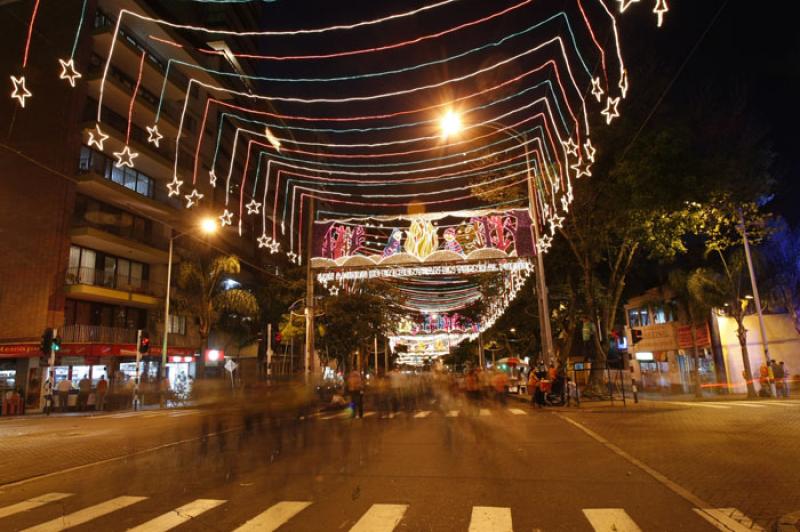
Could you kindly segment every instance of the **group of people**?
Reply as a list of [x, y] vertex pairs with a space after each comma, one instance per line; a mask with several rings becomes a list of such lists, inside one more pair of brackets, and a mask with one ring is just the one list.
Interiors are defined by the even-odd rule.
[[788, 398], [790, 385], [788, 381], [789, 374], [786, 369], [783, 360], [779, 362], [773, 359], [769, 364], [763, 363], [759, 370], [759, 383], [761, 388], [760, 393], [763, 396], [772, 396], [774, 386], [774, 395], [778, 398]]
[[[78, 411], [86, 411], [93, 405], [95, 410], [102, 411], [105, 406], [105, 402], [108, 391], [108, 382], [103, 374], [94, 388], [90, 377], [86, 373], [78, 382], [77, 389], [78, 391], [76, 405]], [[44, 382], [44, 393], [45, 399], [44, 412], [49, 415], [56, 407], [53, 400], [58, 396], [58, 406], [61, 412], [69, 412], [69, 397], [74, 388], [72, 380], [64, 379], [58, 381], [54, 389], [49, 378]]]

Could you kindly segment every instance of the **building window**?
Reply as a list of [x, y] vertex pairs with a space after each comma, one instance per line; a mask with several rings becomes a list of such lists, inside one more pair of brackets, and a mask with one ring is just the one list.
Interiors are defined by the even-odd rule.
[[655, 324], [662, 324], [677, 321], [676, 303], [672, 301], [670, 301], [653, 307], [653, 320]]
[[146, 288], [149, 269], [147, 264], [117, 257], [78, 246], [72, 245], [70, 249], [69, 265], [66, 280], [67, 284], [78, 284], [95, 285], [129, 291], [140, 291]]
[[169, 324], [169, 333], [173, 334], [184, 335], [186, 334], [186, 317], [177, 315], [170, 315]]
[[640, 327], [650, 325], [649, 313], [647, 307], [628, 309], [628, 315], [629, 323], [630, 327]]
[[152, 178], [134, 169], [128, 167], [118, 168], [113, 164], [113, 160], [102, 153], [94, 150], [84, 145], [81, 149], [79, 164], [79, 171], [84, 173], [93, 172], [117, 184], [134, 191], [143, 196], [151, 198], [154, 196], [154, 182]]

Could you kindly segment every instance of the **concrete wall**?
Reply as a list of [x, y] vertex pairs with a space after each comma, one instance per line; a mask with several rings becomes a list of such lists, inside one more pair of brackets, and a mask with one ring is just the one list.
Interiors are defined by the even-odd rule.
[[[784, 361], [787, 372], [794, 377], [800, 380], [800, 333], [795, 329], [794, 324], [790, 316], [786, 314], [775, 314], [764, 316], [770, 355], [773, 360]], [[746, 385], [742, 372], [744, 367], [737, 335], [737, 326], [735, 320], [725, 317], [717, 317], [727, 377], [733, 393], [746, 393]], [[747, 345], [752, 375], [757, 378], [759, 368], [764, 360], [764, 355], [757, 314], [745, 317], [745, 326], [747, 330]]]

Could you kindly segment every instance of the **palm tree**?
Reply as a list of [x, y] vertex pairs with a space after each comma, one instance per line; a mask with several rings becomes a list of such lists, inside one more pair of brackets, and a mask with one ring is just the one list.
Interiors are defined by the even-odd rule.
[[670, 272], [668, 278], [668, 285], [673, 292], [675, 301], [688, 319], [691, 330], [692, 346], [692, 355], [694, 363], [693, 378], [696, 397], [702, 397], [702, 391], [699, 367], [699, 350], [697, 344], [696, 326], [706, 324], [712, 308], [707, 299], [702, 299], [695, 296], [702, 294], [695, 294], [689, 289], [690, 278], [698, 273], [691, 274], [681, 269], [677, 269]]
[[720, 251], [719, 255], [723, 266], [723, 274], [707, 268], [700, 268], [692, 273], [687, 282], [688, 289], [693, 298], [713, 307], [724, 308], [728, 316], [732, 317], [737, 322], [737, 334], [741, 351], [748, 397], [753, 398], [757, 396], [754, 385], [747, 344], [747, 330], [744, 324], [744, 320], [749, 302], [747, 298], [749, 283], [747, 264], [742, 249], [737, 249], [726, 258]]
[[[175, 292], [173, 301], [177, 309], [195, 317], [198, 323], [199, 332], [202, 342], [202, 354], [199, 365], [203, 368], [205, 351], [208, 346], [208, 338], [212, 329], [224, 316], [249, 317], [257, 317], [259, 308], [257, 298], [250, 292], [240, 288], [227, 288], [223, 282], [231, 276], [240, 273], [240, 263], [238, 257], [232, 256], [201, 257], [197, 256], [184, 258], [179, 266], [176, 278], [177, 289]], [[202, 370], [197, 375], [201, 376]]]

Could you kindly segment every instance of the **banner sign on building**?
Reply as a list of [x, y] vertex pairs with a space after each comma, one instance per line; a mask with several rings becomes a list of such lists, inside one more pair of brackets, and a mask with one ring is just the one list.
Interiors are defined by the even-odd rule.
[[[709, 328], [707, 324], [695, 326], [695, 335], [697, 348], [706, 348], [711, 346], [711, 338]], [[692, 334], [692, 327], [688, 325], [678, 327], [678, 343], [680, 349], [690, 349], [693, 347]]]
[[437, 219], [424, 216], [403, 218], [384, 223], [374, 223], [361, 220], [315, 222], [312, 245], [313, 254], [311, 264], [313, 268], [366, 267], [373, 266], [489, 260], [516, 257], [530, 257], [536, 254], [529, 212], [525, 208], [503, 212], [469, 211], [450, 213]]

